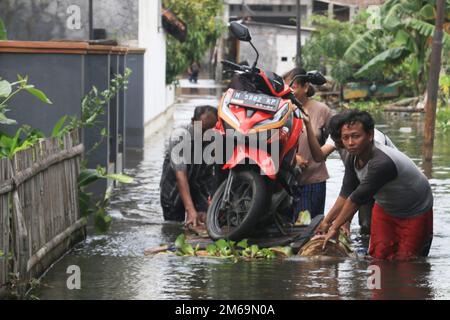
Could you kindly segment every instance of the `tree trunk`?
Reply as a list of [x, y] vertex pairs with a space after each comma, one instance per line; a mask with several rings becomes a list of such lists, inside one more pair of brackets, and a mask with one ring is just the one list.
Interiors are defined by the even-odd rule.
[[427, 91], [428, 95], [425, 107], [426, 113], [423, 150], [423, 158], [425, 174], [431, 179], [432, 158], [433, 154], [435, 131], [436, 111], [439, 81], [439, 74], [441, 66], [441, 58], [442, 46], [443, 30], [444, 12], [445, 0], [438, 0], [436, 4], [436, 24], [433, 39], [430, 68]]

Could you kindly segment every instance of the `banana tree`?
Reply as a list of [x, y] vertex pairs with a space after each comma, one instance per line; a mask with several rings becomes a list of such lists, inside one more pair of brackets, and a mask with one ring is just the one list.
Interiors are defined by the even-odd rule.
[[[369, 54], [371, 59], [359, 68], [355, 76], [366, 75], [381, 68], [388, 72], [395, 72], [406, 75], [409, 85], [416, 95], [423, 94], [426, 88], [431, 48], [431, 40], [434, 32], [435, 8], [435, 0], [387, 0], [380, 8], [380, 28], [369, 30], [354, 41], [346, 51], [344, 58], [349, 61], [360, 61], [366, 59]], [[446, 20], [450, 20], [450, 2], [447, 0]], [[444, 44], [450, 44], [450, 36], [444, 32]], [[379, 48], [373, 55], [373, 47]]]
[[[367, 31], [366, 22], [368, 15], [364, 12], [357, 15], [352, 22], [343, 22], [330, 18], [319, 15], [312, 15], [309, 22], [316, 28], [302, 49], [302, 64], [303, 68], [311, 70], [315, 69], [319, 70], [325, 67], [329, 70], [329, 74], [338, 85], [342, 94], [343, 86], [349, 81], [355, 80], [354, 73], [356, 71], [351, 60], [344, 59], [344, 54], [352, 43], [362, 34]], [[374, 80], [380, 78], [380, 73], [373, 73], [368, 77], [364, 78]]]

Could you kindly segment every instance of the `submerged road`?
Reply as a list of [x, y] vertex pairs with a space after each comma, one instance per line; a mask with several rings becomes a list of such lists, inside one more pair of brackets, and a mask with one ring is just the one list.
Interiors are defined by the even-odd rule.
[[[173, 127], [186, 122], [191, 118], [194, 107], [201, 104], [218, 104], [215, 97], [184, 97], [176, 106], [173, 122], [147, 140], [142, 160], [134, 159], [139, 165], [126, 172], [135, 178], [134, 184], [122, 186], [116, 190], [108, 212], [114, 219], [111, 231], [104, 235], [90, 234], [85, 242], [81, 243], [52, 267], [41, 280], [41, 287], [34, 293], [41, 299], [366, 299], [450, 299], [450, 191], [450, 158], [449, 135], [436, 135], [434, 177], [431, 181], [435, 198], [435, 235], [429, 258], [417, 261], [398, 263], [394, 262], [378, 263], [381, 268], [381, 290], [370, 290], [367, 285], [371, 261], [350, 259], [321, 260], [295, 257], [286, 260], [239, 262], [169, 255], [147, 257], [143, 255], [144, 249], [173, 241], [182, 231], [180, 224], [164, 223], [159, 202], [159, 186], [165, 141], [169, 136]], [[423, 120], [421, 115], [382, 115], [377, 117], [377, 127], [389, 135], [397, 146], [420, 164]], [[343, 167], [337, 155], [332, 155], [327, 164], [331, 177], [327, 184], [327, 208], [329, 208], [339, 192], [343, 171]], [[65, 270], [72, 265], [80, 266], [81, 273], [81, 290], [68, 290], [66, 283], [68, 275]], [[367, 245], [368, 238], [360, 238], [355, 218], [351, 237], [357, 250]]]

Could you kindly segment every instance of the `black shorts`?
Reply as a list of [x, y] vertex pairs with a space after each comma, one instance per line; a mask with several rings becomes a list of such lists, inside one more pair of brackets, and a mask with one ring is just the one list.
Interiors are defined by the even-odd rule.
[[[185, 213], [186, 211], [183, 203], [181, 199], [179, 198], [174, 205], [162, 204], [163, 216], [165, 221], [177, 221], [181, 222], [185, 221]], [[197, 212], [207, 212], [208, 208], [208, 203], [203, 198], [203, 197], [192, 194], [193, 202]]]

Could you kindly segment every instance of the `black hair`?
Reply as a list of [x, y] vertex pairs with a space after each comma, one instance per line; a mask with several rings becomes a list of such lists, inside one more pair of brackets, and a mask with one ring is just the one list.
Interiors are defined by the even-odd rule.
[[330, 119], [329, 126], [330, 133], [331, 137], [335, 140], [335, 138], [340, 139], [341, 135], [341, 130], [344, 125], [352, 125], [357, 122], [360, 122], [363, 126], [364, 132], [368, 133], [374, 130], [375, 124], [373, 117], [367, 112], [354, 109], [349, 109], [339, 114], [334, 116]]
[[328, 123], [328, 131], [331, 137], [334, 141], [336, 141], [340, 140], [340, 130], [342, 126], [343, 113], [338, 113], [331, 117]]
[[216, 108], [212, 106], [208, 105], [204, 105], [200, 106], [197, 106], [194, 111], [194, 115], [192, 119], [192, 121], [200, 121], [202, 115], [206, 113], [210, 113], [214, 115], [216, 118], [217, 120], [218, 116], [218, 112]]
[[[291, 79], [291, 80], [295, 77], [299, 75], [305, 75], [307, 74], [305, 70], [301, 68], [297, 67], [294, 68], [283, 75], [283, 79], [286, 81], [287, 79]], [[304, 77], [300, 78], [296, 78], [295, 83], [304, 87], [306, 83], [309, 83], [308, 80]], [[311, 97], [315, 95], [315, 90], [311, 84], [310, 83], [309, 88], [307, 94], [308, 97]]]
[[[306, 75], [306, 71], [304, 69], [297, 67], [294, 68], [287, 72], [283, 75], [283, 79], [292, 79], [296, 76], [301, 75]], [[295, 83], [300, 84], [303, 86], [305, 85], [307, 81], [306, 80], [305, 78], [299, 78], [297, 79], [296, 79]]]

